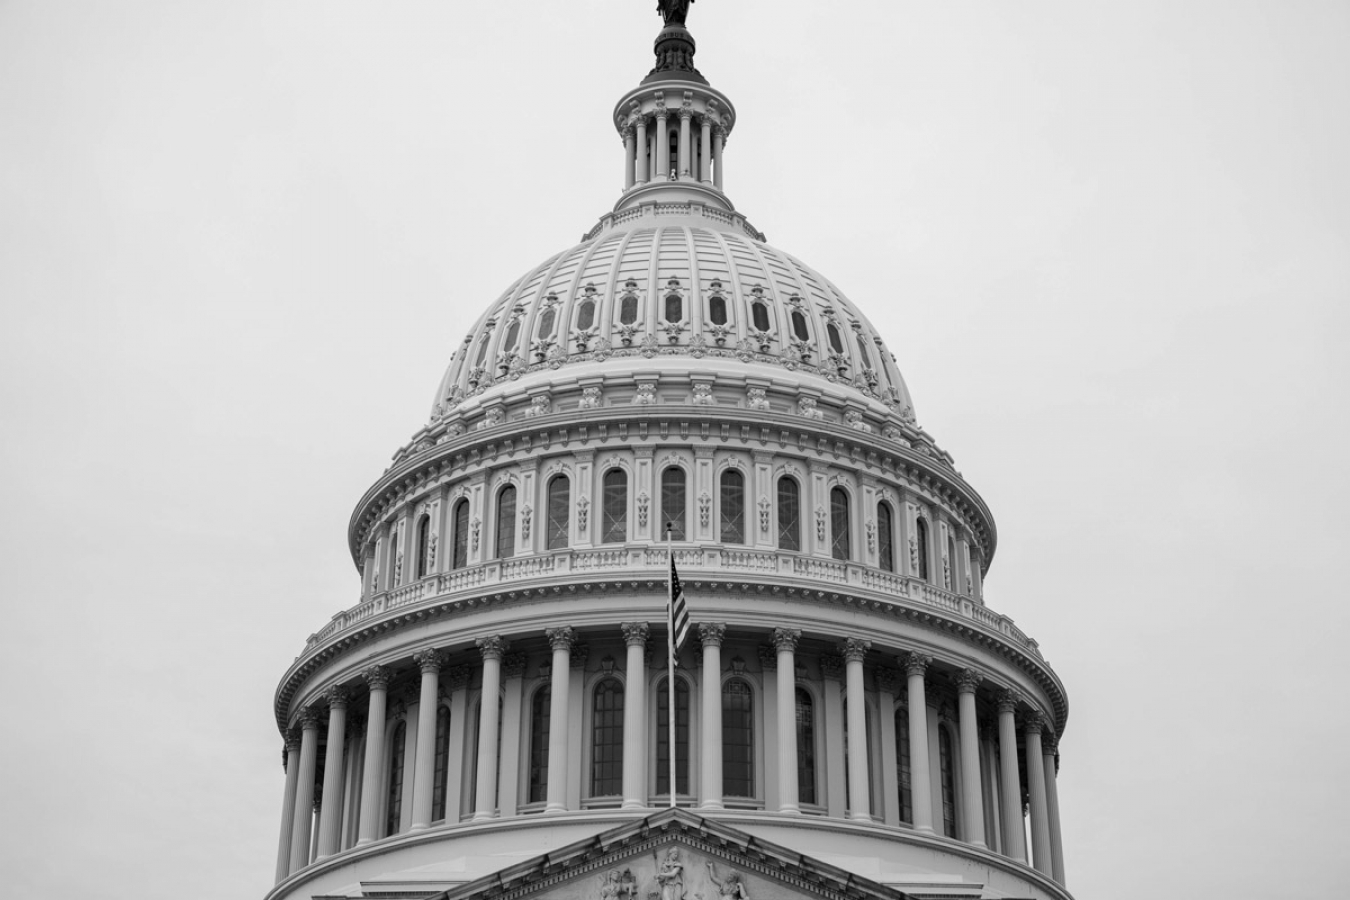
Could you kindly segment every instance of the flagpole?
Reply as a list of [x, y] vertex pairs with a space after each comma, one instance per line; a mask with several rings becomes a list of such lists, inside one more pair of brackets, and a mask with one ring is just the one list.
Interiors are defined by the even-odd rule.
[[668, 744], [670, 808], [676, 808], [676, 770], [676, 752], [677, 744], [676, 735], [675, 682], [675, 630], [673, 561], [672, 534], [672, 525], [668, 522], [666, 528], [666, 534], [668, 582]]

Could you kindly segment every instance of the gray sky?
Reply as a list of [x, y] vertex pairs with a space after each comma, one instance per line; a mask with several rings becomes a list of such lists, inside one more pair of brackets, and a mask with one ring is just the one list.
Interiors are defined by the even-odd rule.
[[[1350, 497], [1342, 457], [1350, 379], [1350, 4], [1301, 0], [1071, 3], [702, 0], [690, 15], [702, 71], [737, 104], [740, 119], [726, 156], [728, 194], [775, 245], [819, 268], [870, 315], [899, 357], [920, 417], [995, 511], [1000, 537], [986, 599], [1038, 639], [1071, 693], [1060, 785], [1069, 887], [1084, 900], [1163, 894], [1197, 898], [1341, 894], [1350, 802], [1344, 669], [1335, 662], [1350, 623], [1341, 577]], [[546, 2], [7, 2], [0, 9], [0, 555], [6, 621], [0, 665], [8, 703], [0, 746], [0, 864], [9, 894], [257, 898], [271, 886], [283, 783], [270, 695], [306, 637], [359, 596], [344, 531], [352, 505], [426, 416], [441, 372], [472, 318], [524, 270], [573, 243], [618, 196], [622, 149], [608, 122], [613, 103], [651, 68], [653, 0]]]

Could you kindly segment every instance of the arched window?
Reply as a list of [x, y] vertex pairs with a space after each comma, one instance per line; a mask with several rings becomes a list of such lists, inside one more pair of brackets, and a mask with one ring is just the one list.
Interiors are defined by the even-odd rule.
[[847, 492], [842, 487], [835, 487], [830, 492], [831, 536], [831, 550], [833, 558], [846, 561], [850, 559], [850, 529], [849, 498]]
[[542, 339], [549, 337], [552, 334], [555, 317], [555, 309], [551, 307], [544, 310], [539, 317], [536, 330], [536, 339]]
[[620, 310], [620, 320], [621, 324], [632, 324], [636, 322], [637, 316], [637, 307], [638, 303], [636, 295], [629, 293], [621, 297]]
[[431, 549], [431, 523], [429, 515], [423, 515], [419, 521], [417, 532], [418, 555], [416, 573], [418, 579], [425, 577], [429, 572]]
[[591, 775], [591, 796], [606, 796], [622, 794], [624, 693], [623, 685], [616, 678], [604, 678], [595, 688], [593, 705]]
[[683, 469], [677, 466], [669, 466], [662, 472], [661, 483], [661, 515], [663, 523], [669, 523], [671, 530], [671, 540], [686, 540], [686, 474]]
[[461, 499], [455, 505], [453, 511], [453, 542], [452, 569], [464, 568], [467, 564], [469, 520], [469, 503], [467, 499]]
[[[677, 678], [675, 684], [676, 794], [689, 795], [690, 694], [687, 682]], [[669, 680], [664, 678], [658, 683], [656, 709], [657, 727], [656, 794], [669, 796], [670, 791], [669, 771], [670, 763], [669, 740]]]
[[621, 543], [627, 540], [627, 474], [622, 469], [614, 468], [606, 472], [603, 481], [603, 498], [602, 543]]
[[753, 797], [755, 793], [754, 768], [754, 747], [753, 696], [750, 686], [742, 680], [733, 678], [723, 685], [722, 696], [723, 761], [723, 793], [730, 797]]
[[804, 341], [809, 340], [810, 336], [805, 316], [798, 310], [793, 310], [791, 314], [791, 321], [794, 334], [798, 340]]
[[683, 319], [682, 299], [679, 295], [671, 294], [665, 298], [665, 320], [669, 323], [678, 323]]
[[713, 295], [709, 301], [709, 314], [711, 322], [716, 325], [723, 325], [728, 322], [727, 305], [725, 298], [720, 295]]
[[832, 350], [837, 354], [841, 354], [845, 351], [840, 333], [837, 327], [833, 322], [827, 324], [827, 334], [829, 343]]
[[947, 539], [947, 563], [944, 567], [944, 587], [954, 591], [956, 587], [957, 560], [956, 547], [954, 540], [949, 532]]
[[954, 767], [951, 736], [949, 730], [940, 724], [938, 728], [940, 786], [943, 818], [943, 832], [947, 837], [957, 838], [956, 821], [956, 805]]
[[877, 506], [877, 520], [878, 560], [880, 568], [891, 573], [895, 570], [894, 562], [893, 529], [892, 513], [889, 504], [882, 502]]
[[745, 544], [745, 504], [744, 477], [738, 470], [730, 469], [723, 473], [721, 481], [719, 510], [720, 540], [724, 543]]
[[908, 709], [902, 705], [895, 708], [894, 719], [896, 742], [897, 780], [899, 795], [900, 819], [908, 823], [913, 823], [912, 786], [912, 770], [910, 752]]
[[779, 478], [777, 490], [778, 510], [777, 508], [778, 545], [779, 549], [791, 551], [801, 551], [800, 489], [796, 480], [787, 476]]
[[754, 326], [757, 331], [766, 332], [770, 330], [770, 319], [767, 304], [758, 301], [751, 304], [752, 321]]
[[393, 835], [398, 832], [401, 820], [405, 750], [406, 746], [406, 721], [399, 721], [395, 728], [390, 745], [390, 766], [387, 795], [386, 836]]
[[557, 475], [549, 481], [547, 495], [546, 547], [548, 550], [567, 548], [569, 541], [570, 506], [570, 481], [566, 475]]
[[399, 561], [400, 554], [399, 543], [400, 529], [395, 526], [390, 528], [387, 544], [387, 560], [388, 586], [391, 590], [399, 585], [401, 575]]
[[531, 720], [529, 785], [528, 802], [544, 802], [547, 798], [547, 785], [550, 732], [551, 700], [551, 687], [546, 685], [535, 692], [531, 707]]
[[432, 821], [438, 821], [446, 818], [447, 775], [448, 769], [450, 710], [442, 705], [438, 707], [436, 722], [435, 752], [433, 782], [433, 802]]
[[928, 525], [926, 519], [921, 516], [916, 518], [916, 540], [919, 572], [918, 577], [926, 581], [929, 577], [929, 540]]
[[508, 558], [514, 555], [515, 547], [516, 491], [514, 486], [507, 486], [499, 492], [497, 505], [495, 558]]
[[814, 706], [810, 693], [799, 686], [795, 691], [798, 794], [799, 803], [817, 804], [816, 791], [815, 739], [814, 732]]
[[588, 298], [582, 301], [579, 305], [577, 316], [576, 326], [578, 330], [588, 330], [593, 326], [594, 322], [596, 305], [594, 300]]

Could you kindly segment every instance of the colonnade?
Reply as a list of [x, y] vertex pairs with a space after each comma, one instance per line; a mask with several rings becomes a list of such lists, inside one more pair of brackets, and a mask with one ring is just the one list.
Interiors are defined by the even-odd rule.
[[[977, 696], [988, 680], [980, 673], [966, 667], [943, 675], [956, 689], [961, 840], [1025, 863], [1063, 884], [1064, 868], [1056, 786], [1056, 749], [1044, 716], [1014, 690], [993, 684], [997, 705], [997, 766], [982, 766]], [[382, 838], [382, 792], [389, 791], [385, 740], [391, 667], [377, 664], [361, 673], [368, 689], [360, 783], [343, 777], [358, 761], [346, 758], [351, 691], [345, 686], [329, 687], [322, 700], [300, 709], [286, 744], [286, 779], [276, 879], [343, 850], [344, 812], [349, 823], [359, 802], [359, 827], [351, 844], [361, 846]], [[900, 825], [896, 730], [888, 711], [900, 709], [896, 670], [873, 668], [874, 692], [867, 692], [865, 663], [873, 645], [848, 636], [820, 663], [824, 683], [838, 686], [824, 692], [826, 721], [843, 721], [842, 736], [832, 723], [825, 739], [826, 803], [810, 811]], [[479, 703], [472, 802], [468, 818], [476, 823], [519, 813], [514, 786], [519, 769], [499, 773], [499, 743], [513, 748], [508, 763], [520, 761], [521, 679], [526, 664], [500, 634], [476, 640], [482, 697], [509, 696], [507, 704]], [[804, 815], [798, 781], [797, 688], [805, 683], [796, 657], [801, 631], [779, 627], [761, 647], [761, 673], [766, 736], [765, 770], [775, 772], [771, 789], [762, 791], [763, 809], [791, 816]], [[585, 696], [575, 678], [580, 640], [571, 627], [546, 630], [550, 656], [539, 668], [550, 689], [546, 796], [539, 814], [561, 814], [581, 808], [578, 789]], [[943, 814], [930, 749], [933, 656], [908, 651], [894, 658], [903, 674], [913, 831], [940, 834], [934, 823]], [[411, 658], [418, 673], [416, 718], [408, 717], [409, 745], [404, 755], [411, 801], [410, 832], [432, 827], [441, 673], [449, 659], [443, 649], [425, 648]], [[622, 809], [651, 809], [648, 772], [648, 624], [624, 622]], [[696, 807], [710, 812], [726, 808], [722, 779], [723, 727], [722, 710], [724, 623], [698, 624], [702, 702], [698, 731]], [[881, 711], [879, 776], [869, 776], [868, 702]], [[453, 676], [458, 733], [463, 737], [469, 669], [460, 665]], [[322, 704], [328, 709], [324, 778], [315, 796]], [[446, 821], [458, 821], [459, 791], [446, 804]], [[1030, 856], [1022, 810], [1024, 787], [1030, 807]], [[881, 809], [873, 809], [874, 777], [881, 782]], [[1018, 733], [1022, 738], [1025, 785], [1019, 773]], [[447, 780], [461, 764], [447, 759]]]
[[[689, 106], [672, 111], [659, 106], [651, 118], [651, 128], [647, 115], [637, 115], [621, 129], [625, 150], [625, 190], [650, 181], [671, 180], [694, 180], [723, 190], [722, 161], [727, 129], [708, 114], [698, 115]], [[671, 118], [679, 119], [675, 161], [670, 160]], [[698, 130], [697, 145], [693, 134], [696, 117]]]

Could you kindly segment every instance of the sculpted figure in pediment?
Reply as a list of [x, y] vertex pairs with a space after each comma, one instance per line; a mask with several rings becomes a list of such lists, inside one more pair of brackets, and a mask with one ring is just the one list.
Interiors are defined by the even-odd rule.
[[709, 877], [717, 887], [722, 900], [750, 900], [749, 896], [740, 875], [733, 870], [729, 872], [725, 879], [718, 879], [713, 862], [708, 861], [707, 866]]
[[660, 887], [660, 900], [684, 900], [685, 895], [684, 882], [684, 869], [678, 847], [670, 847], [666, 852], [664, 859], [657, 862], [656, 879]]

